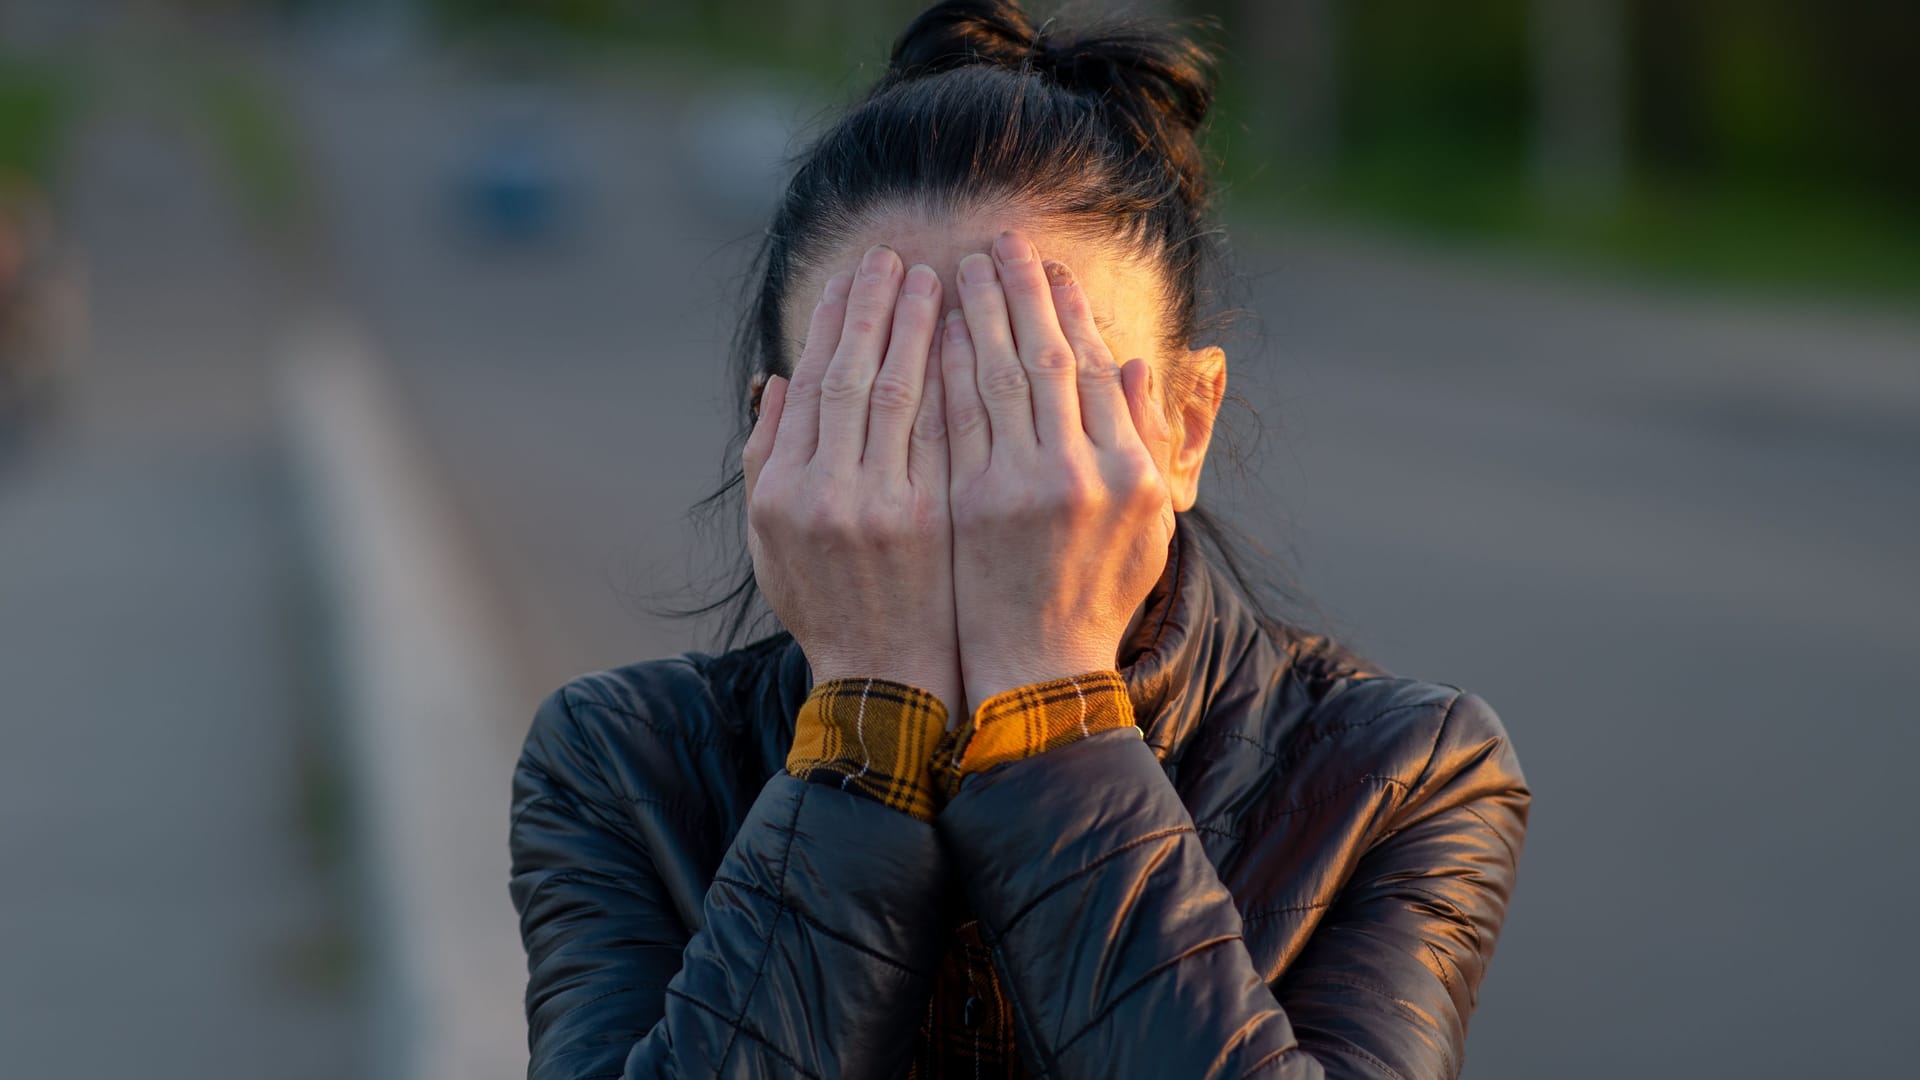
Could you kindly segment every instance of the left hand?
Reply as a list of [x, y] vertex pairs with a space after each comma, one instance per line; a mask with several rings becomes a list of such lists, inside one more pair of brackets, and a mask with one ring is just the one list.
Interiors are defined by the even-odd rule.
[[1163, 570], [1175, 522], [1170, 493], [1151, 448], [1167, 441], [1168, 426], [1150, 391], [1151, 362], [1137, 357], [1118, 367], [1095, 324], [1084, 292], [1064, 265], [1044, 263], [1025, 237], [1011, 231], [998, 238], [993, 256], [971, 254], [961, 262], [958, 287], [962, 311], [948, 316], [941, 353], [947, 417], [957, 640], [967, 700], [973, 708], [1003, 690], [1088, 671], [1114, 669], [1125, 629]]

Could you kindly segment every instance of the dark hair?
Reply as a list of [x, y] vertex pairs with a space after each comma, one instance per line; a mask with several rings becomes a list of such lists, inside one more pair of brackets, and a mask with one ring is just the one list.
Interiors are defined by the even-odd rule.
[[[1162, 27], [1139, 21], [1113, 22], [1073, 36], [1056, 31], [1051, 18], [1036, 28], [1019, 5], [1008, 0], [945, 0], [920, 14], [894, 42], [888, 69], [868, 94], [802, 152], [753, 264], [750, 308], [735, 337], [731, 375], [741, 426], [728, 445], [728, 477], [722, 487], [693, 506], [695, 514], [717, 511], [745, 486], [738, 455], [753, 424], [748, 392], [758, 378], [793, 370], [782, 328], [791, 285], [875, 210], [903, 203], [946, 212], [1004, 203], [1036, 211], [1064, 230], [1127, 247], [1159, 267], [1166, 283], [1163, 353], [1176, 357], [1225, 320], [1218, 298], [1225, 259], [1221, 235], [1209, 222], [1210, 180], [1197, 135], [1214, 100], [1213, 59], [1204, 49]], [[1226, 523], [1197, 504], [1181, 515], [1213, 549], [1221, 564], [1272, 633], [1288, 624], [1267, 612]], [[732, 605], [720, 648], [738, 641], [751, 620], [758, 591], [743, 544], [735, 566], [745, 568], [730, 592], [701, 607], [660, 612], [677, 617], [701, 615]], [[1171, 420], [1195, 380], [1175, 363], [1161, 366]], [[1297, 596], [1284, 581], [1268, 580], [1263, 585], [1293, 603]], [[728, 513], [725, 524], [738, 535], [738, 516]]]

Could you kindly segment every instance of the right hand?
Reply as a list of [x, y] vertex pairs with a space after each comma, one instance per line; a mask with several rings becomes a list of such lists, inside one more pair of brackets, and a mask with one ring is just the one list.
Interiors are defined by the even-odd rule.
[[844, 272], [830, 278], [811, 319], [806, 341], [791, 380], [776, 375], [765, 383], [758, 419], [742, 451], [750, 553], [757, 581], [771, 608], [804, 650], [816, 683], [839, 677], [880, 677], [917, 686], [939, 696], [954, 717], [963, 701], [955, 623], [945, 415], [939, 366], [930, 358], [942, 305], [940, 277], [923, 264], [904, 272], [895, 251], [878, 245], [866, 253], [858, 273]]

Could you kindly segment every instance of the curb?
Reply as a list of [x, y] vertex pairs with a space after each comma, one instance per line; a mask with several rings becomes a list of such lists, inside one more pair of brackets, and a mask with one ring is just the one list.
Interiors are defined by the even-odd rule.
[[525, 1077], [527, 1058], [523, 1003], [526, 969], [509, 892], [508, 824], [510, 779], [531, 705], [512, 638], [450, 500], [372, 347], [347, 318], [320, 312], [299, 326], [288, 341], [276, 389], [309, 547], [326, 600], [341, 752], [350, 777], [367, 926], [372, 1030], [368, 1055], [379, 1076], [402, 1080], [476, 1080]]

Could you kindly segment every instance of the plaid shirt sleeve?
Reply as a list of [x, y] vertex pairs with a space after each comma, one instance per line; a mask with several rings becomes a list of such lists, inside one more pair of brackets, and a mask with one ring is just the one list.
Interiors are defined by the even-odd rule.
[[1117, 670], [1107, 669], [1066, 676], [1004, 691], [979, 704], [972, 717], [946, 732], [946, 710], [936, 695], [908, 684], [876, 678], [840, 678], [816, 684], [801, 708], [786, 771], [804, 780], [835, 784], [929, 821], [967, 776], [1114, 728], [1138, 729], [1125, 683]]
[[786, 772], [805, 781], [831, 784], [880, 801], [923, 820], [931, 821], [937, 810], [931, 764], [936, 743], [943, 737], [948, 713], [942, 701], [931, 692], [906, 683], [878, 678], [842, 677], [815, 684], [796, 717], [795, 737], [786, 762]]

